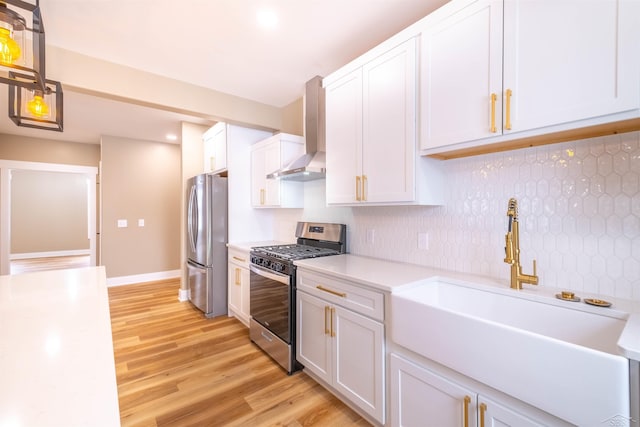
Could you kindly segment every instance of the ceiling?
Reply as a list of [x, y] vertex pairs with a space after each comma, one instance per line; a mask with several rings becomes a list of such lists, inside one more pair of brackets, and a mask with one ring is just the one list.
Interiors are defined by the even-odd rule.
[[[326, 76], [340, 67], [440, 6], [448, 0], [182, 0], [178, 2], [166, 0], [40, 0], [48, 44], [93, 57], [278, 107], [287, 105], [302, 96], [305, 82], [316, 75]], [[73, 92], [64, 91], [64, 133], [19, 128], [8, 119], [6, 102], [0, 102], [0, 133], [92, 143], [99, 143], [100, 134], [139, 139], [165, 141], [165, 135], [172, 132], [180, 137], [180, 121], [188, 121], [201, 124], [211, 124], [201, 119]], [[266, 12], [271, 13], [277, 23], [261, 27], [257, 17]], [[0, 85], [0, 99], [7, 99], [6, 85]]]

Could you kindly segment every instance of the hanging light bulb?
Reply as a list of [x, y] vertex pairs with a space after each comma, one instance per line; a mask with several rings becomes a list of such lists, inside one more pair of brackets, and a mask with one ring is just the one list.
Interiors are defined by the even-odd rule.
[[21, 52], [20, 46], [18, 44], [12, 37], [11, 31], [8, 29], [0, 27], [0, 63], [7, 64], [12, 64], [20, 58]]
[[44, 119], [49, 117], [49, 107], [45, 101], [43, 97], [43, 93], [36, 90], [32, 99], [27, 102], [27, 109], [35, 118], [40, 119]]
[[24, 18], [20, 15], [7, 7], [5, 2], [0, 1], [0, 65], [11, 65], [16, 63], [21, 57], [22, 50], [19, 43], [16, 40], [17, 32], [22, 32], [26, 27]]

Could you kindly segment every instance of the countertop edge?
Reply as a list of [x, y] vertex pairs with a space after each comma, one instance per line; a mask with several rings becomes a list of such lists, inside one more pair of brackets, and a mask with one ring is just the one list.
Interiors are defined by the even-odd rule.
[[632, 313], [629, 317], [621, 334], [617, 343], [622, 355], [631, 360], [640, 361], [640, 313]]

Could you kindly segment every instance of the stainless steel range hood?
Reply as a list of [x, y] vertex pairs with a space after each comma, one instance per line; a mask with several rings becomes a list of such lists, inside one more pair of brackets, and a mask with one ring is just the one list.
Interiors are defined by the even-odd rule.
[[304, 102], [304, 114], [305, 154], [279, 170], [267, 175], [267, 179], [281, 179], [297, 181], [308, 181], [320, 179], [324, 179], [326, 170], [325, 155], [325, 94], [322, 85], [322, 79], [319, 75], [306, 82]]

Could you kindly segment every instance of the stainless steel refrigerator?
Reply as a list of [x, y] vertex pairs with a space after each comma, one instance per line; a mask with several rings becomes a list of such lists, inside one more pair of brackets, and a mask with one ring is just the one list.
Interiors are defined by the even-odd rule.
[[187, 218], [187, 264], [189, 288], [189, 298], [192, 304], [202, 311], [206, 317], [222, 315], [227, 313], [227, 209], [227, 178], [218, 175], [202, 174], [188, 179]]

